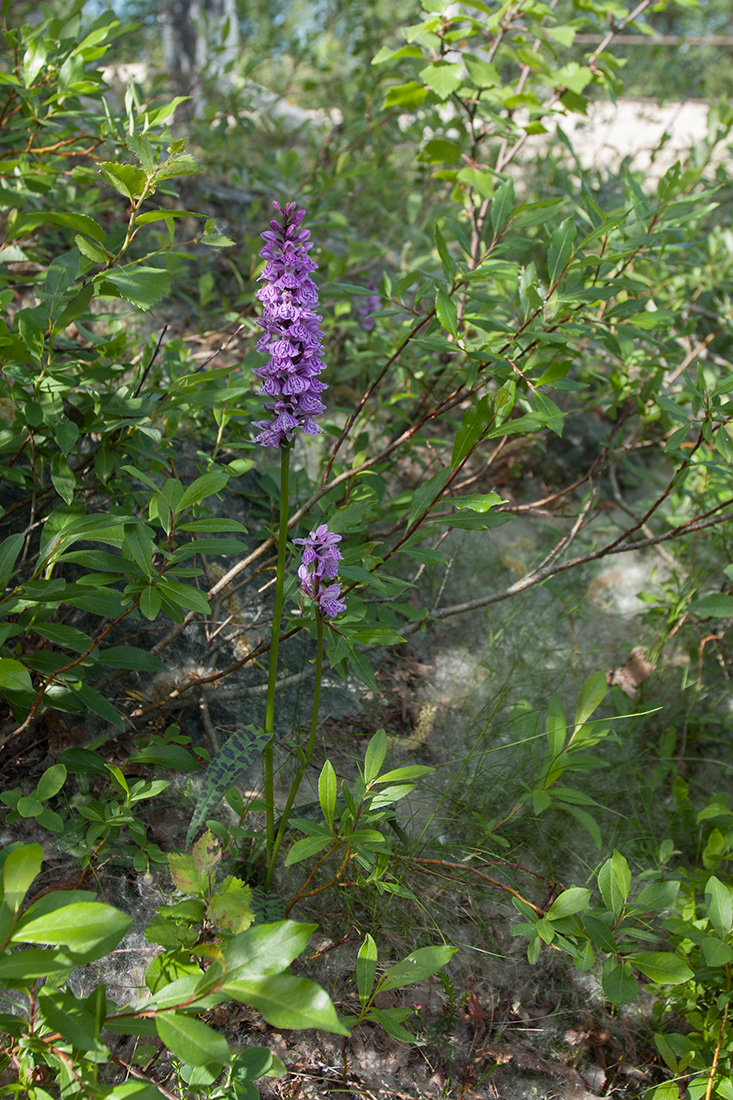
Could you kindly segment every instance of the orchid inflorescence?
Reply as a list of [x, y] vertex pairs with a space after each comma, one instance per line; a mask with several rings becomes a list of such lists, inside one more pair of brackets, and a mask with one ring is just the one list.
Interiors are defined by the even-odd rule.
[[264, 382], [259, 392], [272, 400], [264, 403], [274, 418], [255, 422], [259, 432], [255, 440], [264, 446], [289, 445], [298, 429], [312, 435], [322, 431], [313, 418], [326, 409], [318, 395], [328, 387], [318, 377], [325, 365], [321, 357], [323, 352], [319, 315], [315, 310], [318, 304], [318, 289], [309, 275], [317, 266], [308, 254], [312, 247], [309, 231], [299, 228], [306, 211], [296, 209], [296, 203], [287, 203], [283, 209], [276, 200], [273, 204], [281, 217], [270, 222], [270, 228], [261, 234], [265, 242], [260, 254], [267, 262], [260, 277], [265, 282], [256, 294], [264, 306], [261, 324], [265, 331], [257, 345], [258, 350], [271, 356], [267, 364], [253, 370]]
[[336, 547], [342, 536], [329, 531], [326, 524], [321, 524], [307, 537], [293, 540], [295, 544], [303, 546], [302, 562], [298, 570], [299, 586], [302, 592], [314, 602], [322, 616], [332, 618], [346, 610], [346, 603], [340, 599], [341, 588], [340, 583], [324, 584], [324, 580], [335, 580], [338, 570], [338, 562], [342, 559], [342, 555]]

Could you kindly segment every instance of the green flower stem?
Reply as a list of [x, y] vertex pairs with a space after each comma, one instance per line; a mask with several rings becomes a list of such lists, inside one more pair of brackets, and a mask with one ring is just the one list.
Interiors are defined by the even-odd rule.
[[290, 447], [280, 447], [281, 460], [280, 511], [274, 616], [272, 628], [265, 719], [265, 733], [269, 740], [264, 752], [264, 766], [268, 867], [274, 857], [272, 853], [275, 835], [274, 824], [274, 774], [273, 761], [275, 693], [277, 673], [279, 640], [282, 611], [288, 526], [289, 472]]
[[314, 747], [317, 728], [321, 688], [323, 661], [323, 620], [318, 608], [314, 605], [316, 617], [317, 637], [317, 645], [315, 679], [310, 734], [305, 750], [300, 755], [300, 764], [289, 793], [269, 860], [265, 882], [265, 890], [269, 889], [274, 872], [276, 857], [282, 842], [294, 801], [308, 766]]

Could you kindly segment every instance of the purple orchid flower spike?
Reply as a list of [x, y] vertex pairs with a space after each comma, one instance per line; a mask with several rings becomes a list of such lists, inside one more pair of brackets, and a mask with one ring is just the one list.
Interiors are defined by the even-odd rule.
[[273, 399], [264, 405], [272, 414], [272, 418], [254, 423], [259, 430], [255, 440], [264, 446], [280, 446], [290, 444], [298, 428], [310, 435], [321, 431], [314, 418], [326, 409], [318, 394], [329, 387], [317, 377], [325, 367], [319, 315], [317, 311], [318, 289], [309, 274], [317, 267], [308, 254], [312, 247], [309, 231], [299, 228], [306, 211], [296, 209], [296, 203], [287, 203], [283, 209], [278, 202], [273, 202], [279, 215], [261, 235], [265, 242], [260, 254], [267, 262], [260, 278], [265, 282], [256, 294], [263, 304], [262, 326], [265, 332], [257, 344], [257, 350], [269, 355], [269, 363], [253, 371], [263, 381], [259, 393]]
[[338, 562], [342, 559], [342, 555], [336, 547], [342, 536], [330, 532], [326, 524], [322, 524], [307, 537], [293, 540], [295, 544], [303, 546], [302, 562], [298, 570], [299, 586], [302, 592], [315, 603], [319, 611], [324, 617], [333, 618], [347, 609], [346, 602], [340, 599], [341, 587], [339, 582], [328, 585], [323, 583], [324, 579], [335, 580], [338, 570]]

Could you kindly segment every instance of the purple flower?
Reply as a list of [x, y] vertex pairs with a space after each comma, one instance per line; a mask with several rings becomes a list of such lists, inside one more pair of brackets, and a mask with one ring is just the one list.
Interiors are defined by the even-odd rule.
[[313, 435], [322, 431], [313, 418], [326, 409], [318, 394], [329, 387], [317, 377], [326, 365], [321, 358], [323, 351], [319, 317], [314, 307], [318, 306], [318, 289], [309, 274], [317, 267], [308, 254], [312, 247], [309, 230], [299, 229], [306, 211], [296, 211], [296, 203], [287, 203], [283, 209], [278, 202], [273, 202], [280, 217], [270, 222], [270, 228], [261, 234], [265, 242], [260, 254], [267, 262], [260, 277], [265, 283], [256, 293], [263, 305], [262, 327], [265, 332], [257, 344], [257, 350], [269, 355], [269, 363], [253, 371], [263, 381], [259, 393], [273, 399], [264, 403], [273, 417], [254, 423], [260, 431], [255, 440], [265, 446], [279, 446], [291, 442], [297, 429]]
[[323, 616], [333, 618], [346, 609], [346, 602], [340, 599], [341, 586], [339, 582], [329, 585], [323, 585], [323, 579], [333, 580], [336, 576], [342, 555], [336, 547], [342, 536], [329, 532], [327, 524], [322, 524], [307, 537], [293, 540], [295, 544], [303, 546], [302, 562], [298, 570], [299, 586], [302, 592], [317, 605], [318, 609]]

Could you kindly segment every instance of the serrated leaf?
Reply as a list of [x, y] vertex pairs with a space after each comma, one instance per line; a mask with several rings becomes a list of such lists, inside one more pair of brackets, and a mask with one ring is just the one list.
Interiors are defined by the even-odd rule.
[[418, 107], [423, 103], [427, 96], [428, 90], [422, 83], [415, 81], [410, 81], [391, 88], [387, 91], [383, 105], [385, 109], [391, 107], [399, 107], [408, 110]]
[[106, 263], [108, 259], [108, 255], [104, 249], [94, 241], [80, 234], [76, 234], [74, 240], [79, 252], [96, 263]]
[[144, 311], [150, 310], [170, 292], [171, 273], [163, 269], [136, 265], [131, 267], [108, 270], [98, 277], [112, 284], [118, 289], [122, 297]]
[[122, 164], [115, 162], [101, 162], [100, 168], [106, 180], [117, 192], [133, 201], [137, 200], [142, 194], [146, 186], [147, 176], [143, 170], [132, 165]]
[[239, 880], [229, 876], [222, 883], [212, 898], [207, 908], [207, 916], [219, 929], [229, 934], [241, 933], [250, 927], [254, 920], [254, 914], [251, 907], [251, 892], [250, 887]]
[[462, 64], [443, 61], [439, 61], [426, 66], [420, 73], [422, 81], [436, 93], [440, 99], [446, 99], [464, 83], [464, 72]]
[[192, 856], [185, 853], [169, 853], [167, 857], [172, 880], [177, 889], [186, 894], [190, 893], [202, 895], [206, 894], [208, 886], [208, 877], [205, 871], [200, 870], [195, 864]]

